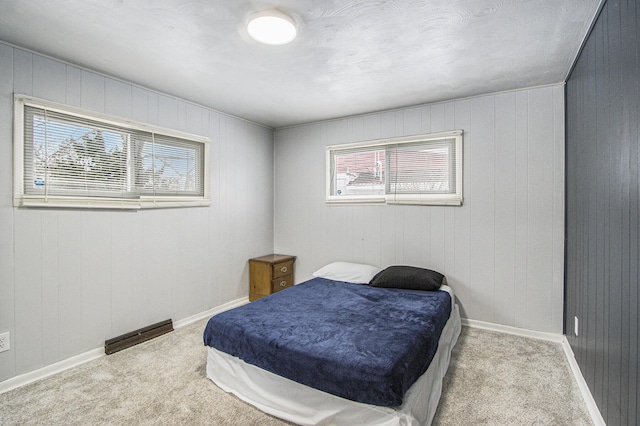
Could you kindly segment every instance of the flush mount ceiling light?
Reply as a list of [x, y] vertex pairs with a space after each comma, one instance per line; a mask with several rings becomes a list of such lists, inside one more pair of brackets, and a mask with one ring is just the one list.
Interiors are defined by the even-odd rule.
[[258, 12], [250, 16], [247, 26], [247, 31], [252, 38], [261, 43], [271, 45], [282, 45], [290, 42], [297, 36], [297, 30], [295, 22], [291, 17], [277, 10], [270, 10], [268, 11]]

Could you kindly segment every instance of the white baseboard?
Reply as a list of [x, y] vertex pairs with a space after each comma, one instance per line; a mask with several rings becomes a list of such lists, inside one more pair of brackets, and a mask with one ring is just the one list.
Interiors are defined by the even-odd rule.
[[504, 333], [539, 339], [561, 344], [571, 369], [593, 422], [595, 426], [606, 426], [601, 414], [577, 363], [573, 352], [565, 335], [530, 330], [509, 326], [462, 318], [462, 324], [466, 326]]
[[85, 363], [105, 356], [104, 347], [93, 349], [36, 370], [14, 377], [4, 381], [0, 382], [0, 394], [4, 393], [17, 388], [31, 383]]
[[466, 326], [504, 333], [543, 340], [549, 341], [557, 343], [562, 343], [564, 339], [564, 335], [555, 333], [543, 332], [531, 330], [498, 324], [463, 318], [462, 319], [462, 324]]
[[595, 426], [607, 426], [599, 410], [591, 392], [583, 376], [575, 358], [575, 356], [569, 343], [565, 335], [562, 344], [564, 351], [579, 388], [581, 392]]
[[178, 329], [184, 327], [200, 320], [208, 318], [214, 315], [243, 305], [249, 303], [248, 297], [241, 298], [231, 301], [219, 306], [183, 319], [173, 322], [174, 329]]
[[[0, 394], [4, 393], [69, 369], [105, 356], [104, 347], [99, 347], [33, 371], [0, 382]], [[173, 323], [174, 329], [182, 328], [199, 320], [207, 318], [224, 311], [249, 303], [248, 297], [237, 299], [206, 311], [177, 321]]]

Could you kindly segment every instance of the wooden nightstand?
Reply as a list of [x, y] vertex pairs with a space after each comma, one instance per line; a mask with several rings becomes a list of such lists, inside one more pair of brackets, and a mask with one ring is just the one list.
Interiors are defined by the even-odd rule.
[[296, 256], [272, 254], [265, 256], [249, 259], [250, 269], [250, 289], [249, 300], [253, 301], [294, 285], [294, 264]]

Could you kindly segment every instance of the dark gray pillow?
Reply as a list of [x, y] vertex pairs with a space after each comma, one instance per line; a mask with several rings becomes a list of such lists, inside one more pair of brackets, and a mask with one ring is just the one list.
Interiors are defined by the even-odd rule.
[[374, 276], [368, 285], [373, 287], [392, 288], [399, 288], [417, 290], [434, 291], [439, 289], [443, 283], [444, 275], [435, 271], [423, 268], [408, 266], [391, 266], [384, 269]]

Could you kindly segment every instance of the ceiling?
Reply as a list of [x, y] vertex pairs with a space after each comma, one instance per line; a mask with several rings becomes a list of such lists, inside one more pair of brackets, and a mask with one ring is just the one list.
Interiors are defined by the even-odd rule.
[[[155, 0], [0, 0], [0, 40], [274, 128], [319, 120], [564, 81], [602, 0]], [[246, 34], [245, 21], [252, 12], [276, 8], [292, 16], [299, 26], [299, 37], [287, 46], [269, 46], [257, 43]]]

